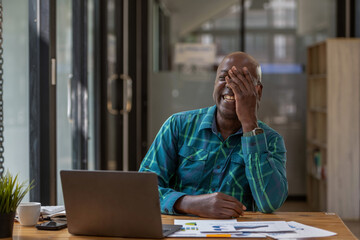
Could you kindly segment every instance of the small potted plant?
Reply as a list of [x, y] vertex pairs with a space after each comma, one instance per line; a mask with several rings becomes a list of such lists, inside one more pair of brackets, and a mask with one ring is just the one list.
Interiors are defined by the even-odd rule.
[[16, 210], [18, 206], [26, 194], [32, 189], [33, 185], [33, 180], [27, 187], [25, 182], [19, 183], [17, 174], [14, 178], [8, 171], [5, 175], [0, 178], [0, 238], [6, 238], [12, 236], [13, 226]]

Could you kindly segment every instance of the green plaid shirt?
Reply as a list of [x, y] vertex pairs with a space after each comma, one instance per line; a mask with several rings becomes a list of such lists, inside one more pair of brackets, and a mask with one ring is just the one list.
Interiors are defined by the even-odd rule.
[[163, 125], [142, 162], [139, 171], [157, 173], [161, 212], [165, 214], [176, 214], [173, 208], [174, 203], [183, 195], [195, 195], [221, 192], [234, 197], [244, 204], [248, 210], [257, 210], [268, 213], [274, 211], [280, 207], [287, 197], [288, 189], [285, 166], [286, 162], [286, 151], [283, 139], [280, 135], [260, 120], [257, 124], [264, 130], [264, 134], [247, 137], [242, 137], [242, 129], [233, 134], [224, 141], [221, 135], [217, 130], [215, 120], [216, 105], [208, 108], [178, 113], [170, 117]]

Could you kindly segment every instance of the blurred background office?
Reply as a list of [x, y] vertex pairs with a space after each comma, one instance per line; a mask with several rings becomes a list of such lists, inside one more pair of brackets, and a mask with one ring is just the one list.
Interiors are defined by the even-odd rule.
[[307, 49], [310, 45], [335, 37], [360, 37], [360, 0], [146, 0], [2, 0], [3, 29], [4, 109], [5, 123], [4, 142], [5, 168], [20, 175], [21, 180], [35, 179], [36, 186], [28, 197], [30, 201], [41, 201], [43, 205], [64, 204], [58, 172], [64, 169], [86, 169], [137, 170], [147, 150], [163, 122], [173, 113], [213, 105], [212, 92], [217, 66], [225, 55], [234, 51], [244, 51], [255, 57], [262, 66], [264, 91], [259, 113], [259, 118], [284, 136], [287, 149], [287, 173], [289, 184], [289, 199], [307, 200], [306, 126], [307, 106]]

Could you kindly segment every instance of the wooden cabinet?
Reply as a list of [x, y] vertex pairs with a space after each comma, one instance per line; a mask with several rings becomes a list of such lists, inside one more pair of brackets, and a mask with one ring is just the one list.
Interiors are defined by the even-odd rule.
[[360, 39], [338, 39], [329, 39], [308, 48], [308, 65], [307, 69], [308, 83], [307, 122], [307, 196], [309, 205], [315, 210], [335, 212], [341, 217], [347, 219], [360, 219], [360, 213], [360, 87]]

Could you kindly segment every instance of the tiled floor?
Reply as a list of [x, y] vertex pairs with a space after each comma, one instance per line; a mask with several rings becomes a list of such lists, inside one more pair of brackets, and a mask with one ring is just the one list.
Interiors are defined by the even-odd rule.
[[[278, 211], [289, 212], [300, 212], [312, 211], [312, 210], [305, 201], [286, 201], [283, 205]], [[344, 221], [344, 222], [347, 226], [358, 239], [360, 239], [360, 221]]]

